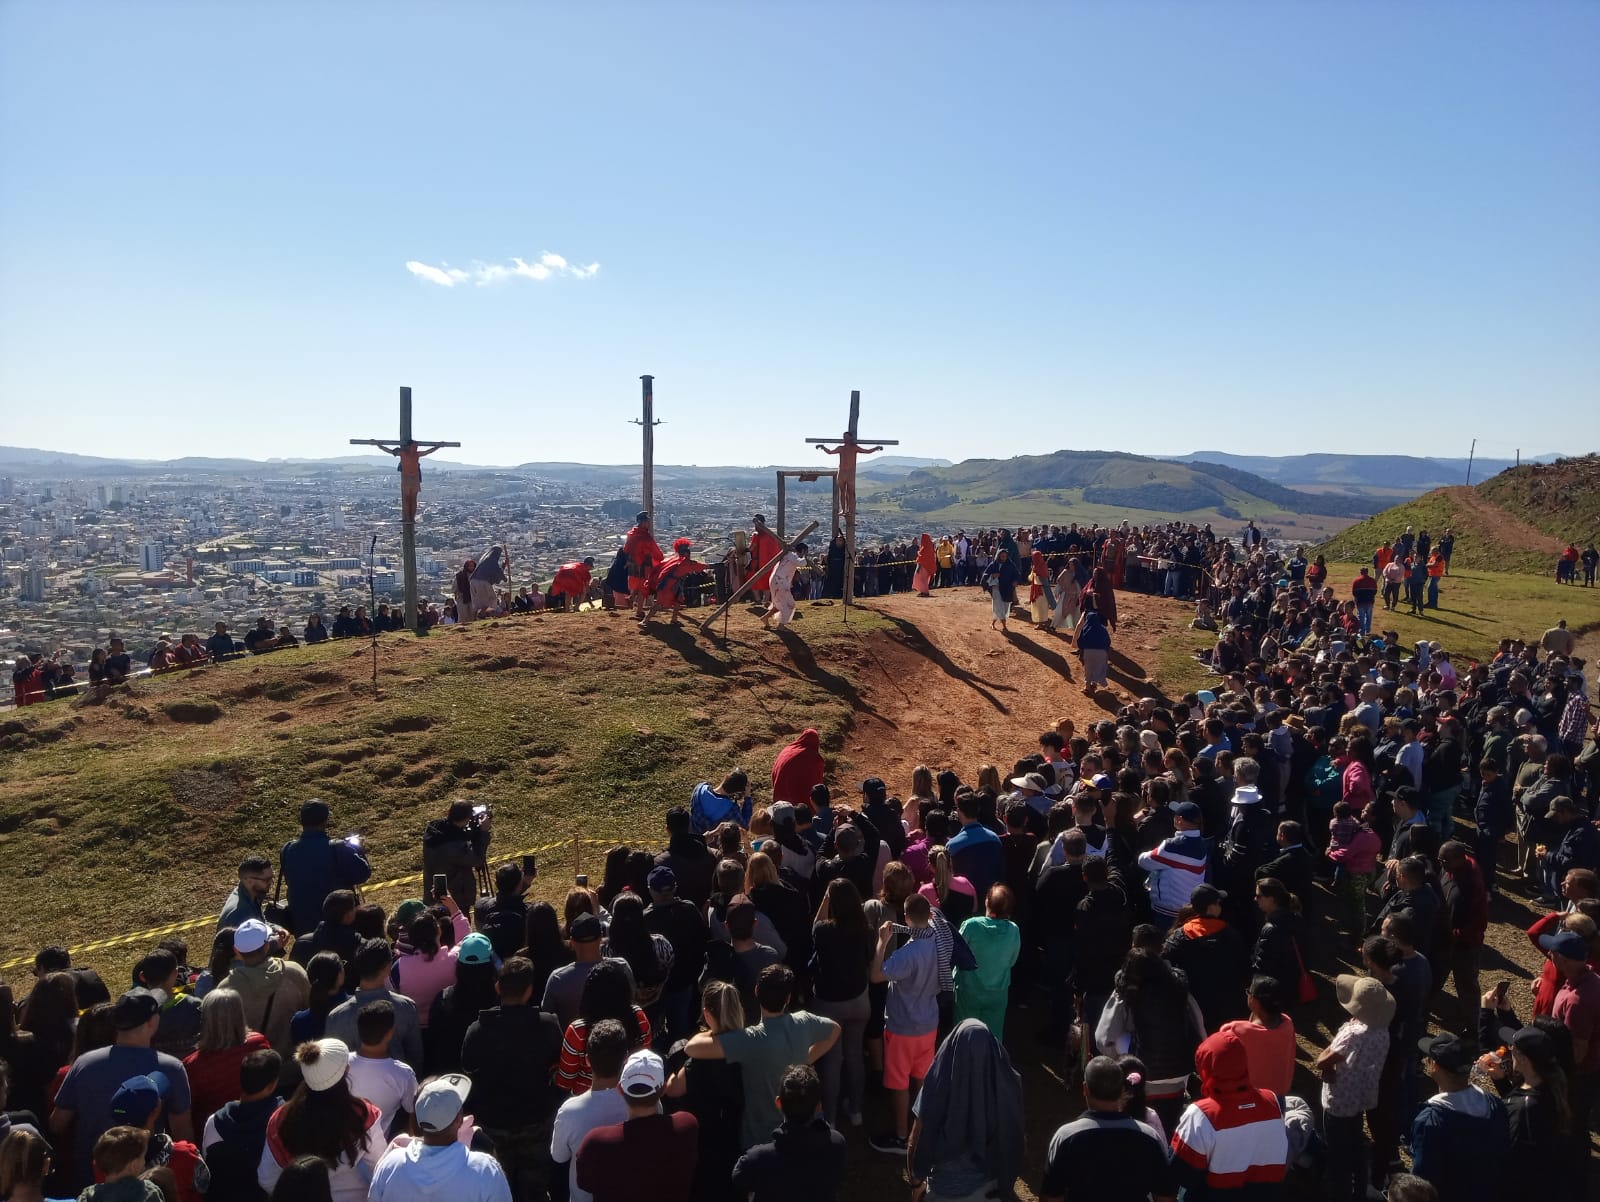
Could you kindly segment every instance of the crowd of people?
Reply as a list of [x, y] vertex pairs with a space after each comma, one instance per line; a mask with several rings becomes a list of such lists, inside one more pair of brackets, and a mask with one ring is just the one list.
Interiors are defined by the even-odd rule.
[[[1445, 555], [1402, 537], [1340, 596], [1322, 560], [1180, 524], [1147, 530], [1042, 529], [918, 543], [905, 587], [987, 587], [1000, 625], [1017, 607], [1076, 641], [1091, 688], [1116, 625], [1116, 591], [1133, 587], [1190, 599], [1219, 639], [1203, 656], [1217, 683], [1173, 701], [1146, 696], [1080, 731], [1069, 719], [1028, 738], [1009, 767], [917, 767], [902, 797], [876, 776], [837, 796], [816, 730], [778, 753], [765, 799], [735, 767], [667, 810], [660, 839], [612, 849], [597, 886], [579, 876], [555, 902], [529, 900], [537, 862], [495, 861], [493, 812], [456, 801], [422, 833], [422, 889], [390, 910], [360, 895], [373, 871], [359, 840], [335, 837], [328, 805], [308, 800], [288, 845], [243, 859], [201, 966], [178, 937], [151, 948], [119, 990], [57, 946], [40, 950], [26, 994], [0, 982], [0, 1199], [134, 1199], [768, 1200], [837, 1197], [858, 1147], [893, 1160], [915, 1198], [953, 1200], [1013, 1196], [1031, 1125], [1054, 1128], [1034, 1191], [1043, 1199], [1382, 1197], [1409, 1202], [1590, 1197], [1590, 1137], [1600, 1099], [1600, 758], [1583, 659], [1565, 622], [1479, 663], [1372, 628], [1389, 565]], [[1505, 980], [1481, 987], [1491, 906], [1512, 890], [1548, 909], [1525, 934], [1544, 959], [1529, 1009], [1518, 1015]], [[642, 513], [609, 601], [642, 617], [683, 603], [682, 574], [664, 576]], [[791, 612], [804, 557], [790, 552], [756, 592], [781, 623]], [[1052, 1068], [1052, 1084], [1024, 1093], [1023, 1049]], [[783, 548], [760, 522], [753, 557], [771, 563]], [[1344, 1016], [1326, 1041], [1314, 1035], [1329, 1000]], [[279, 636], [264, 622], [255, 644], [226, 651], [264, 653]]]

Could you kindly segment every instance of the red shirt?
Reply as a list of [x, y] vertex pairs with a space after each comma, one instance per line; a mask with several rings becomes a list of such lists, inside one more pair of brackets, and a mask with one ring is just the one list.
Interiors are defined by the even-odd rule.
[[631, 1118], [621, 1124], [596, 1128], [584, 1138], [575, 1159], [577, 1185], [597, 1202], [636, 1202], [647, 1198], [651, 1202], [690, 1202], [698, 1150], [698, 1120], [690, 1113], [682, 1112]]
[[1290, 1094], [1296, 1061], [1296, 1036], [1293, 1021], [1285, 1013], [1276, 1028], [1267, 1028], [1245, 1020], [1233, 1021], [1223, 1025], [1222, 1030], [1231, 1032], [1244, 1046], [1248, 1069], [1248, 1082], [1253, 1087], [1281, 1095]]
[[203, 1131], [207, 1119], [228, 1102], [240, 1097], [240, 1065], [246, 1056], [256, 1051], [269, 1049], [270, 1043], [260, 1032], [249, 1031], [243, 1044], [236, 1047], [212, 1051], [195, 1051], [182, 1059], [190, 1083], [191, 1095], [191, 1115], [196, 1131]]
[[1376, 578], [1369, 576], [1359, 576], [1352, 582], [1351, 589], [1352, 596], [1359, 602], [1364, 600], [1368, 602], [1375, 596], [1378, 590], [1378, 583]]
[[1574, 1043], [1588, 1041], [1583, 1059], [1576, 1064], [1578, 1072], [1588, 1074], [1600, 1072], [1600, 976], [1587, 968], [1580, 977], [1563, 981], [1556, 994], [1552, 1015], [1572, 1032]]

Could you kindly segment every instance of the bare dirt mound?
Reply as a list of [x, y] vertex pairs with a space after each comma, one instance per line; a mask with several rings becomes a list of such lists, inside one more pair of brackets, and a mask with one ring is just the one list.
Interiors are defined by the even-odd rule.
[[1467, 486], [1454, 486], [1440, 490], [1451, 503], [1459, 507], [1486, 530], [1495, 542], [1528, 550], [1560, 555], [1566, 545], [1563, 541], [1545, 533], [1503, 509], [1474, 488]]
[[975, 589], [938, 590], [927, 599], [906, 595], [870, 600], [864, 606], [891, 622], [891, 628], [838, 653], [861, 684], [862, 697], [845, 749], [853, 762], [871, 766], [898, 792], [908, 787], [911, 770], [919, 763], [952, 768], [966, 780], [974, 779], [979, 764], [993, 761], [1006, 774], [1017, 757], [1035, 748], [1036, 736], [1065, 716], [1081, 730], [1136, 698], [1162, 692], [1152, 675], [1160, 639], [1188, 625], [1189, 607], [1171, 600], [1119, 592], [1119, 621], [1110, 668], [1111, 687], [1092, 700], [1082, 694], [1083, 672], [1070, 640], [1014, 619], [1005, 635], [990, 629], [991, 612], [987, 595]]

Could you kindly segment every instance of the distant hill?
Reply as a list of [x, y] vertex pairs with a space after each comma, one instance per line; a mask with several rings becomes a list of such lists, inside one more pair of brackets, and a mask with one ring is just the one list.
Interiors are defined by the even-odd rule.
[[1600, 454], [1512, 468], [1476, 486], [1437, 489], [1386, 510], [1338, 534], [1317, 549], [1329, 558], [1364, 563], [1379, 545], [1401, 533], [1408, 524], [1416, 531], [1427, 529], [1436, 539], [1447, 526], [1457, 535], [1453, 563], [1480, 570], [1549, 572], [1568, 540], [1582, 544], [1600, 537]]
[[[1465, 484], [1468, 459], [1382, 454], [1308, 454], [1284, 456], [1249, 456], [1217, 451], [1198, 451], [1183, 457], [1187, 461], [1197, 460], [1232, 467], [1290, 486], [1333, 485], [1367, 488], [1400, 489], [1420, 493], [1434, 488]], [[1480, 481], [1515, 465], [1515, 460], [1480, 458], [1472, 460], [1473, 479]], [[1557, 459], [1552, 454], [1522, 458], [1524, 463]]]
[[973, 459], [947, 467], [914, 470], [897, 483], [871, 494], [876, 503], [973, 523], [994, 519], [991, 508], [1024, 501], [1039, 508], [1042, 520], [1099, 520], [1114, 511], [1145, 511], [1151, 520], [1188, 514], [1192, 520], [1291, 519], [1297, 514], [1344, 518], [1367, 516], [1375, 508], [1372, 500], [1335, 493], [1319, 495], [1292, 490], [1246, 472], [1211, 463], [1188, 464], [1113, 451], [1059, 451], [1052, 454], [1023, 456], [1005, 460]]

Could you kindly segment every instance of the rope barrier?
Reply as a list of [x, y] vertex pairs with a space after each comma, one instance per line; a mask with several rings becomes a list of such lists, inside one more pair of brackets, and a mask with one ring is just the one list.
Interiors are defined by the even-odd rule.
[[[75, 956], [107, 950], [131, 944], [153, 944], [168, 936], [208, 927], [215, 929], [218, 915], [213, 915], [181, 921], [160, 927], [93, 941], [71, 947], [69, 951]], [[504, 855], [505, 859], [514, 860], [526, 855], [539, 855], [575, 846], [608, 847], [617, 845], [619, 839], [570, 838]], [[362, 894], [383, 892], [407, 886], [415, 886], [422, 874], [419, 869], [407, 875], [361, 886]], [[0, 962], [0, 971], [32, 965], [34, 957], [27, 955]]]

